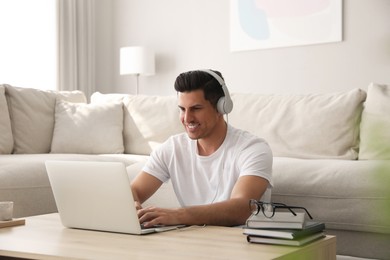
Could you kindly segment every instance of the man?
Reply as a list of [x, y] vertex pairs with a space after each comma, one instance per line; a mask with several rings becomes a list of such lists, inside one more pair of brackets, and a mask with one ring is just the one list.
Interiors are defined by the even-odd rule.
[[[257, 199], [270, 200], [272, 161], [272, 153], [267, 143], [263, 140], [247, 132], [234, 128], [226, 123], [223, 115], [231, 112], [232, 104], [228, 91], [220, 72], [208, 70], [199, 70], [186, 72], [179, 75], [175, 82], [180, 112], [180, 119], [186, 132], [169, 138], [165, 143], [152, 152], [150, 159], [144, 167], [142, 172], [134, 179], [131, 185], [140, 221], [147, 227], [159, 224], [170, 225], [178, 224], [199, 225], [203, 224], [229, 226], [245, 224], [246, 219], [250, 216], [249, 199]], [[154, 207], [142, 208], [141, 204], [151, 196], [162, 184], [170, 179], [182, 208], [170, 209]]]

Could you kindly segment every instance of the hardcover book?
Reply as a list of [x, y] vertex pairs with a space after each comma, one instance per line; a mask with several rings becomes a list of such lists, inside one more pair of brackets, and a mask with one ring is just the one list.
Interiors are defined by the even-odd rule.
[[321, 238], [325, 236], [323, 232], [319, 232], [311, 235], [295, 239], [288, 239], [274, 238], [255, 236], [247, 236], [247, 241], [251, 243], [252, 243], [273, 244], [278, 245], [301, 246]]
[[244, 227], [242, 232], [246, 235], [256, 236], [269, 237], [289, 239], [295, 239], [307, 236], [324, 231], [325, 227], [325, 224], [321, 222], [311, 221], [307, 221], [304, 226], [303, 229], [272, 229], [256, 228], [252, 228]]
[[248, 218], [246, 222], [246, 226], [250, 228], [270, 228], [291, 229], [301, 229], [304, 227], [305, 219], [305, 213], [299, 213], [301, 212], [296, 213], [296, 216], [289, 212], [275, 212], [275, 215], [271, 218], [267, 218], [261, 213], [256, 215], [252, 215]]

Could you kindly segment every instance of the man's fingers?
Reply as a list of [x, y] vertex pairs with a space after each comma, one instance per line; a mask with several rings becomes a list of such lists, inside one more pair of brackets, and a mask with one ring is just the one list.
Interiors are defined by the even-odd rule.
[[154, 207], [147, 207], [149, 208], [145, 208], [138, 211], [138, 214], [140, 222], [141, 223], [146, 227], [148, 227], [156, 225], [164, 224], [166, 223], [162, 223], [163, 219], [162, 217], [166, 215], [165, 213], [158, 208]]
[[142, 205], [137, 201], [135, 201], [135, 206], [136, 210], [138, 210], [142, 209]]

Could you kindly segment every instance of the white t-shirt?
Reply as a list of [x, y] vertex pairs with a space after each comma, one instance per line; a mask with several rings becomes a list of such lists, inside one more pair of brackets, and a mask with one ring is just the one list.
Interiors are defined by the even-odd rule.
[[143, 169], [144, 172], [148, 173], [165, 183], [170, 179], [179, 202], [183, 207], [188, 206], [209, 204], [226, 200], [230, 198], [233, 187], [240, 176], [251, 175], [258, 176], [268, 180], [269, 184], [267, 190], [260, 200], [270, 201], [272, 184], [272, 152], [266, 141], [247, 132], [228, 125], [227, 135], [221, 146], [212, 154], [208, 156], [201, 156], [198, 154], [197, 141], [190, 139], [186, 133], [179, 134], [171, 137], [153, 152]]

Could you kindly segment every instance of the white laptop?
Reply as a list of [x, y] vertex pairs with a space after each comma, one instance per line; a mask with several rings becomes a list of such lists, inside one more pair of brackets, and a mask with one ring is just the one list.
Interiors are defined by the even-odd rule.
[[65, 161], [46, 161], [45, 164], [57, 207], [62, 223], [65, 227], [83, 229], [135, 234], [146, 234], [171, 230], [175, 229], [179, 226], [163, 226], [143, 229], [140, 224], [135, 206], [125, 165], [119, 162]]

